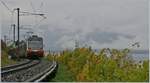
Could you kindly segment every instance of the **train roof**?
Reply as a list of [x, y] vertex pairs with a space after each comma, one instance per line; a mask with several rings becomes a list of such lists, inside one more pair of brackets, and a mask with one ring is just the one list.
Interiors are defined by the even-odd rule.
[[38, 35], [32, 35], [32, 36], [28, 38], [28, 41], [34, 40], [38, 40], [39, 41], [44, 39], [41, 37], [36, 36]]

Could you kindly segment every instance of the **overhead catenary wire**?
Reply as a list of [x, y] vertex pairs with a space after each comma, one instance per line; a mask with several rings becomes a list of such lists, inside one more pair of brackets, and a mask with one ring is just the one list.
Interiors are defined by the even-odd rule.
[[46, 17], [42, 19], [33, 26], [35, 27], [37, 26], [40, 25], [41, 22], [46, 19]]
[[31, 9], [32, 7], [33, 12], [37, 12], [36, 11], [34, 7], [32, 2], [30, 0]]
[[[30, 0], [30, 4], [32, 9], [35, 14], [36, 12], [35, 7], [33, 5], [32, 0]], [[33, 16], [35, 17], [35, 21], [34, 19], [36, 25], [37, 20], [37, 16]]]
[[42, 0], [40, 5], [38, 9], [40, 12], [43, 12], [44, 1]]
[[42, 11], [43, 4], [45, 3], [41, 2], [41, 4], [39, 8], [41, 8]]
[[22, 11], [19, 12], [23, 14], [19, 14], [22, 15], [38, 15], [44, 17], [44, 14], [40, 13], [34, 13]]
[[11, 13], [10, 22], [11, 23], [10, 26], [11, 26], [9, 30], [8, 29], [9, 37], [9, 38], [13, 38], [9, 36], [11, 36], [12, 26], [13, 22], [14, 24], [13, 20], [14, 22], [13, 18], [14, 10], [11, 10], [6, 3], [2, 0], [0, 0], [1, 4]]
[[13, 18], [14, 10], [11, 10], [6, 3], [2, 0], [0, 0], [0, 1], [4, 6], [11, 14], [11, 24], [13, 22]]
[[[44, 1], [42, 0], [38, 8], [35, 8], [33, 3], [32, 0], [30, 0], [30, 4], [33, 11], [33, 13], [28, 13], [26, 12], [26, 16], [27, 14], [30, 15], [31, 14], [31, 15], [35, 15], [35, 23], [34, 23], [33, 27], [35, 27], [38, 26], [43, 20], [47, 18], [44, 16], [44, 14], [38, 14], [39, 15], [43, 17], [44, 18], [38, 21], [37, 21], [37, 14], [33, 14], [33, 13], [42, 12], [42, 11], [37, 11], [37, 10], [42, 10], [42, 8], [44, 4]], [[36, 9], [37, 9], [37, 10]]]
[[[11, 13], [10, 24], [11, 22], [10, 26], [11, 26], [9, 30], [8, 29], [9, 38], [14, 38], [10, 36], [13, 36], [11, 34], [13, 29], [12, 28], [12, 24], [16, 24], [13, 22], [15, 21], [14, 18], [14, 13], [17, 13], [13, 11], [17, 10], [15, 9], [11, 9], [11, 7], [9, 7], [9, 6], [4, 0], [0, 0], [0, 2], [6, 9], [7, 10]], [[37, 22], [36, 20], [35, 25], [35, 26], [39, 24], [39, 23], [47, 17], [43, 16], [45, 15], [41, 13], [36, 13], [36, 11], [31, 1], [30, 5], [31, 4], [33, 11], [33, 13], [24, 11], [20, 11], [20, 12], [19, 16], [23, 16], [28, 15], [26, 16], [31, 15], [32, 15], [36, 16], [37, 19], [37, 16], [41, 16], [43, 19], [41, 19], [41, 20]], [[41, 3], [40, 7], [42, 7], [43, 3]]]
[[0, 1], [5, 8], [11, 13], [11, 24], [13, 20], [13, 12], [4, 1], [0, 0]]
[[[23, 15], [21, 16], [26, 15], [35, 15], [36, 17], [37, 18], [37, 15], [43, 17], [43, 19], [39, 21], [39, 22], [35, 21], [35, 25], [39, 24], [39, 23], [46, 18], [44, 15], [45, 14], [36, 13], [35, 7], [34, 7], [32, 2], [30, 2], [30, 4], [33, 10], [33, 13], [30, 12], [20, 11], [20, 16]], [[0, 2], [11, 14], [11, 19], [10, 17], [11, 21], [10, 19], [11, 23], [11, 24], [9, 25], [14, 24], [14, 13], [17, 13], [13, 11], [16, 11], [14, 10], [16, 9], [12, 10], [11, 9], [8, 5], [9, 4], [5, 4], [7, 3], [2, 0], [0, 0]], [[43, 5], [43, 2], [41, 2], [40, 7], [44, 6]], [[9, 34], [11, 29], [10, 27]], [[37, 19], [36, 19], [36, 20], [37, 20]]]
[[7, 5], [4, 1], [0, 0], [0, 1], [8, 11], [13, 12]]
[[[36, 13], [36, 10], [32, 2], [32, 0], [30, 2], [30, 4], [34, 13]], [[37, 16], [33, 16], [35, 17], [35, 20], [34, 23], [35, 21], [34, 25], [36, 25], [37, 21]]]

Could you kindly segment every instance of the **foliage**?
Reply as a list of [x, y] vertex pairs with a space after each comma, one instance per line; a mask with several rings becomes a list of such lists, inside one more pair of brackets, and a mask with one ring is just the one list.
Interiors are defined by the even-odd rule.
[[[69, 71], [67, 71], [67, 67], [63, 64], [60, 63], [58, 69], [56, 77], [53, 79], [49, 81], [54, 82], [66, 82], [75, 81], [75, 78], [73, 78], [72, 73]], [[69, 79], [68, 80], [68, 78], [69, 78]]]
[[15, 60], [12, 60], [8, 58], [8, 53], [6, 52], [7, 51], [2, 49], [1, 54], [1, 65], [2, 67], [5, 66], [13, 64], [17, 63], [16, 62]]
[[[142, 82], [149, 81], [149, 60], [142, 63], [142, 65], [134, 63], [132, 60], [133, 59], [125, 58], [128, 57], [128, 53], [131, 51], [128, 49], [121, 50], [105, 48], [99, 51], [99, 53], [97, 54], [90, 49], [92, 48], [86, 48], [82, 47], [84, 48], [76, 48], [75, 50], [71, 51], [66, 50], [62, 52], [59, 56], [56, 56], [56, 60], [60, 63], [61, 63], [65, 64], [70, 72], [72, 72], [73, 75], [76, 79], [76, 81], [83, 82], [89, 81], [92, 82], [101, 81], [110, 82], [114, 81], [119, 82]], [[108, 56], [108, 51], [110, 54], [110, 56]]]

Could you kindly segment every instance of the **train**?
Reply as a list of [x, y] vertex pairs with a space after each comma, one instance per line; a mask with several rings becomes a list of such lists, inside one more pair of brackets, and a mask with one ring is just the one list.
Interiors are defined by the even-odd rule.
[[41, 37], [36, 36], [38, 35], [33, 35], [31, 36], [25, 40], [20, 41], [19, 43], [19, 50], [18, 47], [17, 48], [18, 44], [16, 41], [16, 43], [11, 45], [8, 53], [12, 58], [18, 58], [16, 57], [25, 58], [39, 58], [44, 57], [43, 42], [43, 38]]
[[30, 37], [29, 37], [27, 41], [27, 56], [28, 58], [37, 57], [43, 57], [44, 56], [43, 43], [43, 38], [41, 37], [36, 36], [38, 35], [34, 35]]

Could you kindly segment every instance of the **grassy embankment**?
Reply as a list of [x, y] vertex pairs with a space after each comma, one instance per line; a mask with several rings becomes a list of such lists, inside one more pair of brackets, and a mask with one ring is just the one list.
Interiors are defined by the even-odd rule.
[[17, 61], [12, 60], [8, 58], [8, 54], [4, 51], [2, 49], [1, 54], [1, 67], [3, 67], [9, 65], [17, 63], [15, 62]]
[[[73, 75], [72, 76], [72, 72], [70, 72], [66, 65], [62, 63], [58, 63], [58, 69], [56, 75], [56, 77], [51, 80], [48, 81], [55, 82], [71, 82], [75, 81], [75, 79]], [[47, 59], [51, 61], [52, 61], [53, 57], [50, 56], [52, 55], [48, 55]]]
[[[58, 71], [55, 78], [52, 80], [56, 81], [60, 81], [62, 82], [67, 81], [74, 82], [72, 81], [81, 82], [98, 82], [96, 81], [103, 82], [148, 82], [149, 80], [149, 59], [148, 61], [146, 60], [139, 64], [135, 63], [134, 62], [132, 59], [128, 58], [125, 58], [129, 55], [127, 54], [131, 51], [128, 49], [121, 50], [113, 49], [103, 49], [97, 54], [96, 54], [89, 48], [79, 48], [72, 51], [69, 51], [67, 50], [60, 54], [60, 56], [56, 56], [55, 59], [60, 63], [58, 69]], [[110, 57], [107, 56], [106, 51], [108, 51], [112, 54], [111, 55]], [[54, 58], [52, 56], [48, 56], [49, 60], [50, 59]]]
[[13, 60], [8, 58], [8, 50], [10, 48], [6, 46], [4, 42], [1, 42], [1, 48], [2, 46], [1, 51], [1, 67], [3, 67], [9, 65], [15, 64], [17, 61]]
[[55, 82], [71, 82], [76, 80], [74, 79], [71, 72], [69, 71], [68, 70], [66, 66], [64, 64], [60, 63], [58, 69], [58, 71], [55, 78], [50, 81]]

